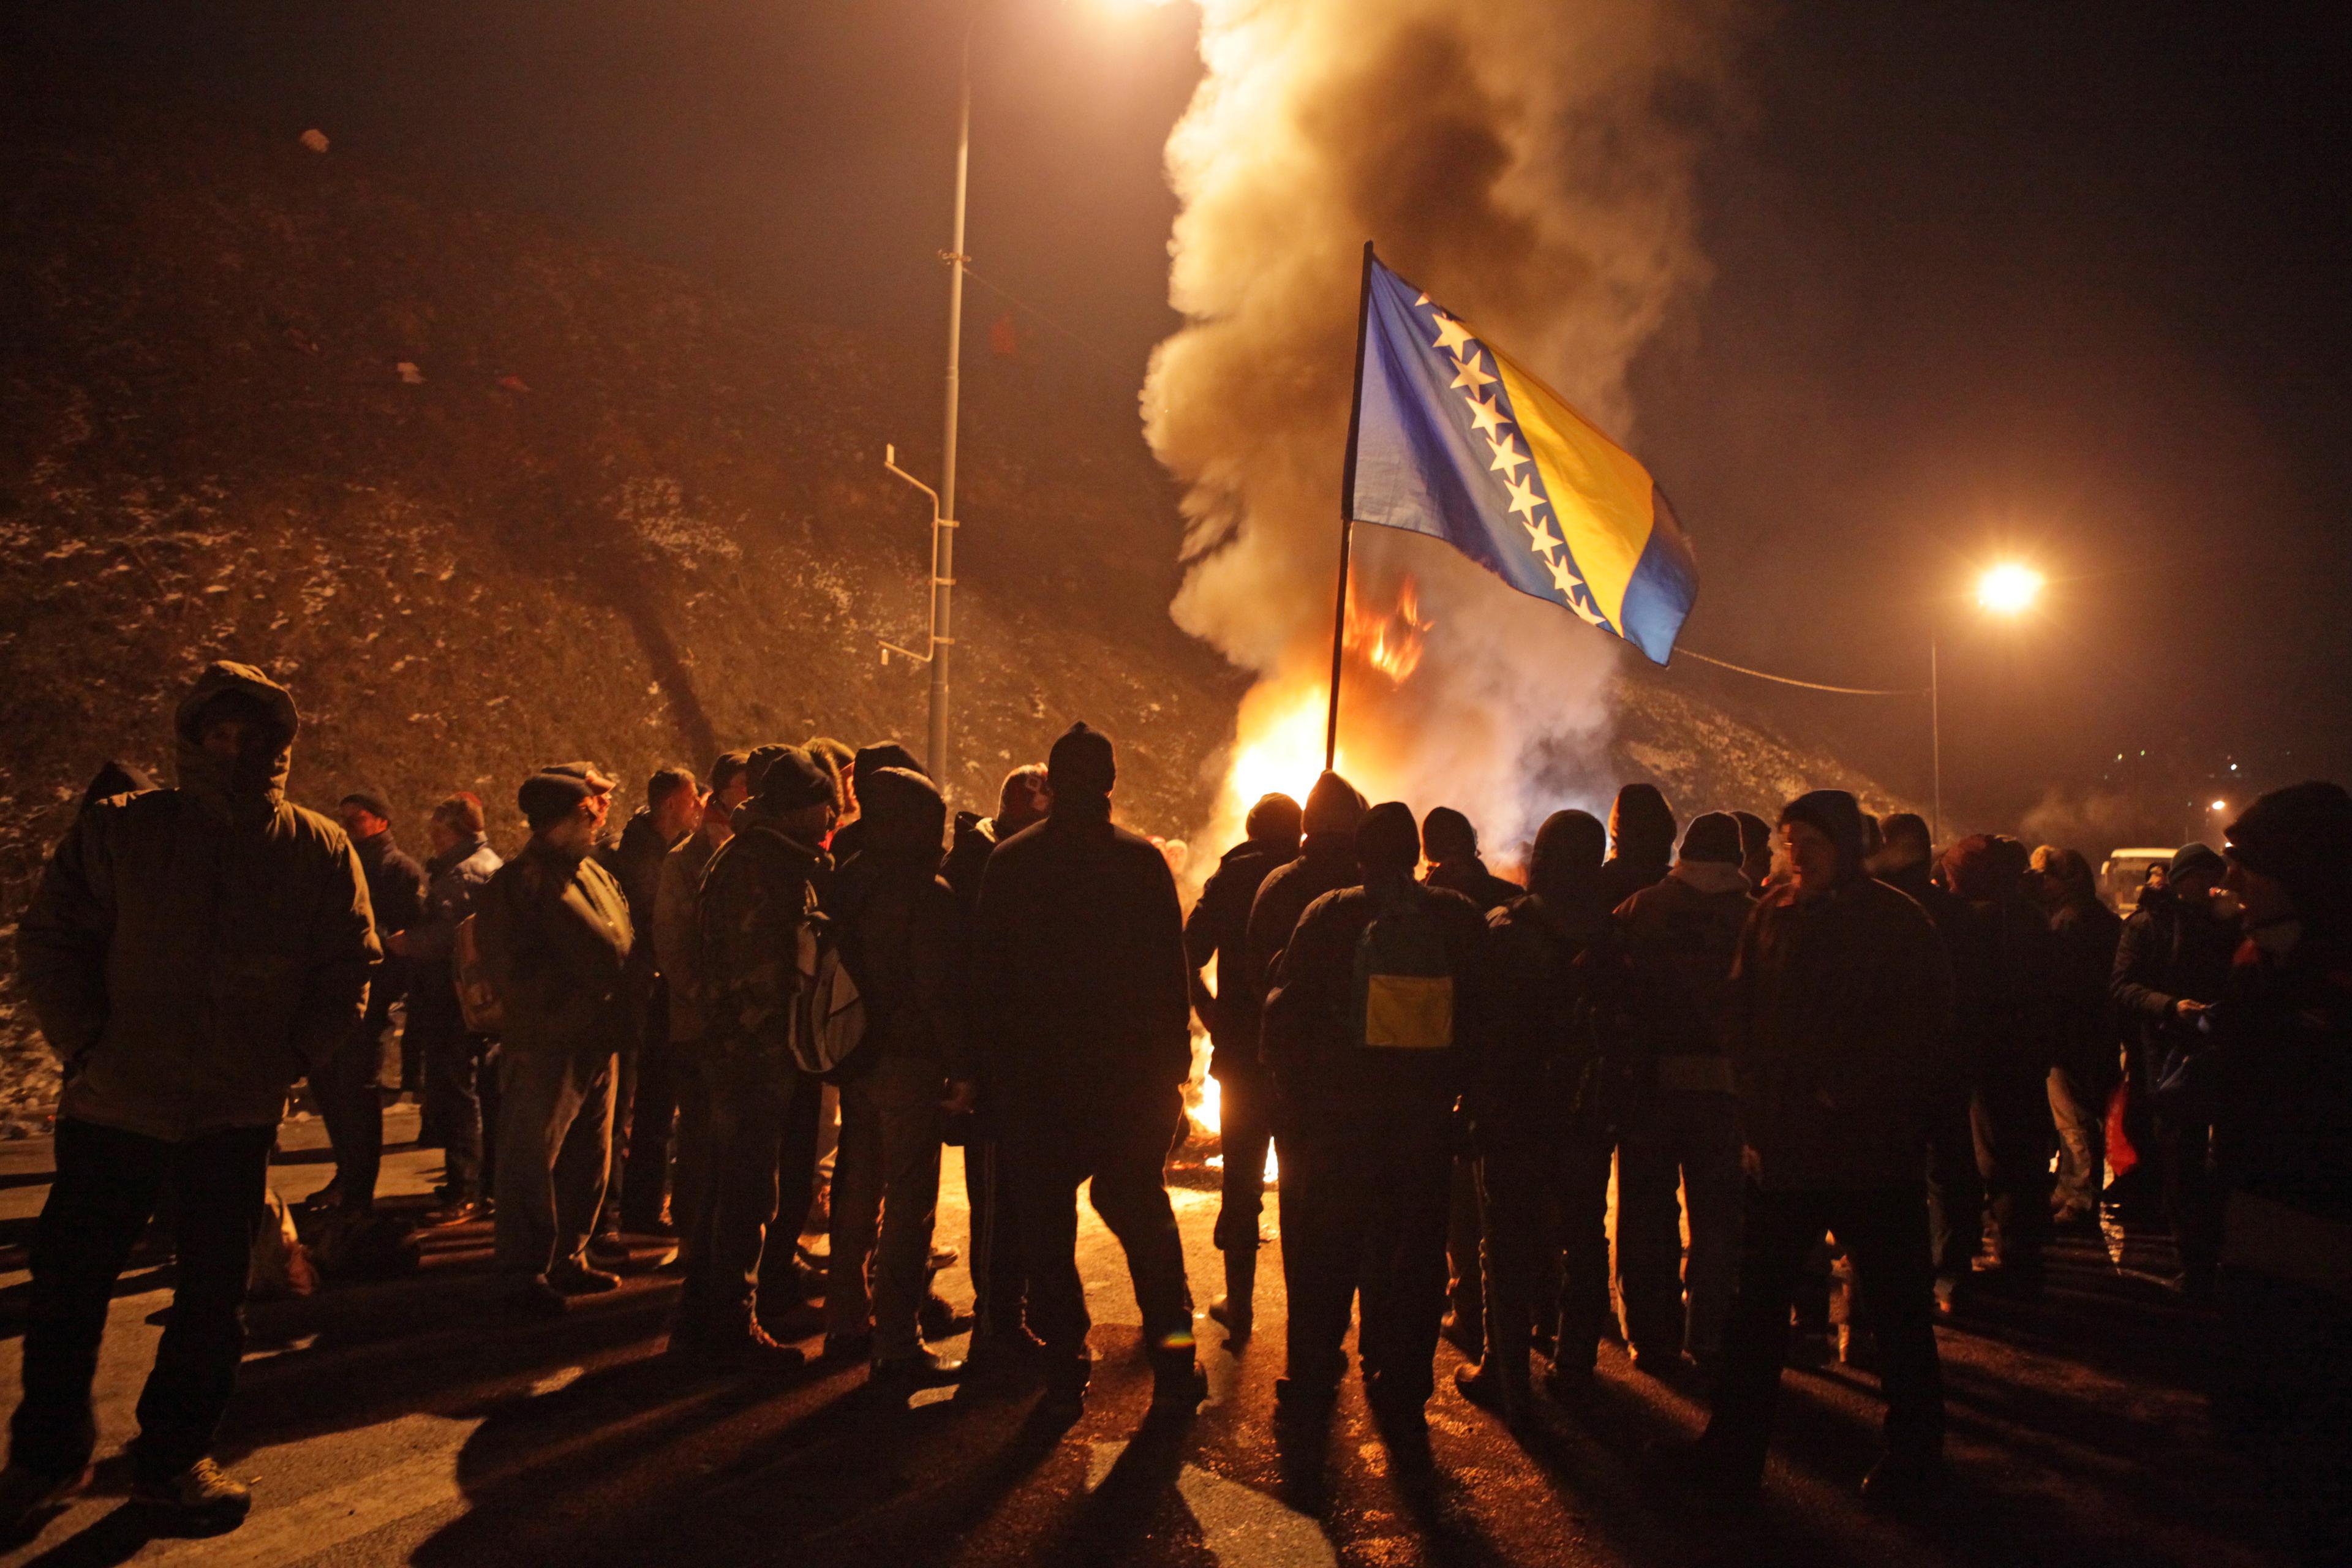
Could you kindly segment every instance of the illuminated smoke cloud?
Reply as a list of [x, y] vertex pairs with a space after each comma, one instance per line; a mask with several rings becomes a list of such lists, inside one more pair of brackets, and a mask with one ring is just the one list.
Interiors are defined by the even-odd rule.
[[[1203, 0], [1203, 84], [1168, 144], [1170, 175], [1182, 204], [1172, 240], [1171, 301], [1190, 323], [1157, 350], [1143, 397], [1148, 437], [1160, 458], [1186, 486], [1189, 573], [1172, 609], [1178, 622], [1261, 678], [1244, 705], [1234, 755], [1215, 762], [1228, 784], [1204, 851], [1220, 849], [1259, 788], [1304, 793], [1319, 763], [1361, 242], [1623, 438], [1633, 437], [1622, 378], [1630, 358], [1705, 279], [1693, 232], [1692, 179], [1731, 17], [1722, 5], [1650, 0], [1577, 5], [1534, 0]], [[1344, 687], [1342, 766], [1371, 797], [1459, 805], [1478, 821], [1489, 847], [1508, 859], [1548, 809], [1607, 798], [1601, 766], [1618, 645], [1559, 609], [1517, 594], [1441, 545], [1383, 529], [1356, 531], [1357, 582], [1369, 614], [1391, 615], [1412, 578], [1419, 603], [1395, 625], [1426, 626], [1420, 661], [1401, 683], [1375, 671], [1360, 645]]]

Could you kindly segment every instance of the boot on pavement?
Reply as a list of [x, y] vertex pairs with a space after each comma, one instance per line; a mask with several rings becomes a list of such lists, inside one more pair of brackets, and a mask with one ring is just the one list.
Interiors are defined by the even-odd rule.
[[946, 1386], [960, 1382], [964, 1375], [966, 1363], [925, 1349], [912, 1354], [876, 1361], [869, 1374], [869, 1383], [878, 1392], [902, 1397], [922, 1389]]
[[226, 1475], [214, 1460], [206, 1457], [173, 1475], [159, 1476], [142, 1473], [135, 1481], [131, 1499], [140, 1508], [169, 1511], [184, 1528], [203, 1532], [221, 1532], [236, 1528], [251, 1510], [252, 1489]]
[[1189, 1346], [1183, 1350], [1155, 1356], [1153, 1363], [1154, 1390], [1147, 1418], [1168, 1419], [1190, 1419], [1208, 1395], [1207, 1379]]
[[1254, 1328], [1254, 1286], [1257, 1262], [1255, 1247], [1247, 1248], [1233, 1248], [1223, 1252], [1226, 1292], [1213, 1300], [1208, 1309], [1209, 1317], [1225, 1328], [1232, 1342], [1248, 1341]]
[[1507, 1368], [1501, 1358], [1491, 1352], [1483, 1363], [1457, 1365], [1454, 1374], [1456, 1389], [1468, 1402], [1501, 1415], [1508, 1425], [1517, 1426], [1527, 1418], [1534, 1405], [1529, 1369], [1525, 1363]]

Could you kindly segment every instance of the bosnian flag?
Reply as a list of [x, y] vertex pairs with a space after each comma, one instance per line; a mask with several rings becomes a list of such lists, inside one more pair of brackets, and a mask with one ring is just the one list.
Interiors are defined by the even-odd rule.
[[1371, 257], [1367, 246], [1356, 410], [1347, 461], [1346, 504], [1350, 521], [1411, 531], [1444, 540], [1525, 594], [1562, 605], [1593, 626], [1632, 642], [1658, 665], [1666, 663], [1697, 593], [1696, 557], [1663, 492], [1644, 467], [1541, 381]]

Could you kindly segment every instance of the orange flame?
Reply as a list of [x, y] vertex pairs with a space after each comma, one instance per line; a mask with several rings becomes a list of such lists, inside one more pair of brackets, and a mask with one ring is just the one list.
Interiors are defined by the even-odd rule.
[[1347, 616], [1342, 639], [1344, 647], [1400, 684], [1411, 677], [1424, 655], [1426, 635], [1435, 624], [1420, 619], [1416, 582], [1409, 574], [1401, 583], [1395, 605], [1384, 611], [1365, 606], [1360, 587], [1351, 575]]

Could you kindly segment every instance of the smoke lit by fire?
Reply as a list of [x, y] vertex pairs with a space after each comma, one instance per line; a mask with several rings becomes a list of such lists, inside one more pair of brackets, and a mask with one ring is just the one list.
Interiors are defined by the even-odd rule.
[[[1321, 768], [1339, 524], [1335, 505], [1348, 420], [1361, 242], [1621, 433], [1630, 428], [1624, 367], [1704, 272], [1692, 234], [1691, 171], [1731, 0], [1615, 0], [1571, 7], [1543, 0], [1202, 0], [1204, 81], [1169, 144], [1169, 172], [1183, 206], [1173, 233], [1171, 300], [1189, 322], [1157, 351], [1143, 400], [1153, 450], [1186, 487], [1188, 576], [1172, 609], [1178, 622], [1255, 673], [1198, 864], [1203, 870], [1235, 836], [1248, 804], [1271, 789], [1303, 797]], [[1615, 647], [1570, 615], [1520, 595], [1434, 541], [1360, 526], [1340, 717], [1340, 770], [1371, 798], [1464, 808], [1507, 858], [1548, 810], [1598, 798]]]

